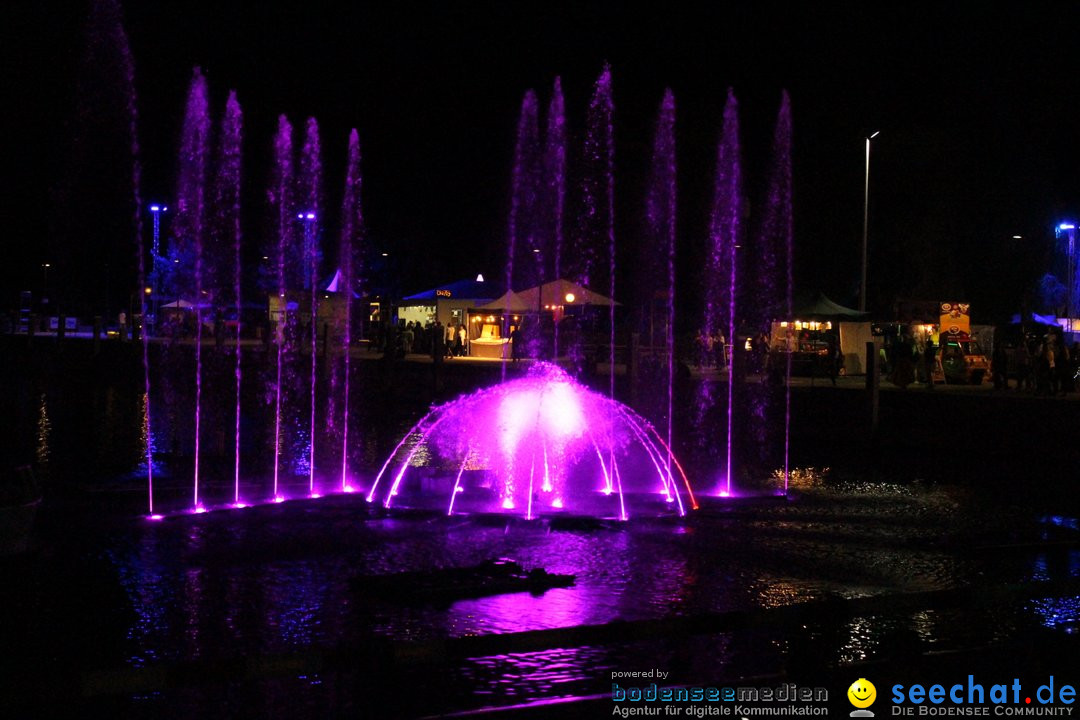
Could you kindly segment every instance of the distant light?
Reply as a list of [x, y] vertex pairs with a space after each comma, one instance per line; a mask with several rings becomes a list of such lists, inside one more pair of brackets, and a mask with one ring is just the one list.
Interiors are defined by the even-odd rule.
[[51, 264], [49, 263], [44, 263], [43, 266], [45, 268], [50, 268], [51, 266]]
[[316, 216], [315, 217], [315, 213], [311, 212], [310, 212], [306, 214], [306, 219], [310, 220], [314, 220]]
[[565, 297], [565, 301], [568, 303], [572, 303], [575, 301], [576, 297], [573, 293], [566, 293]]
[[267, 261], [269, 259], [268, 256], [262, 256], [262, 260]]
[[380, 256], [384, 257], [388, 257], [388, 253], [386, 252], [384, 252], [380, 254], [382, 255]]
[[484, 278], [482, 274], [478, 274], [476, 280], [476, 282], [485, 282]]
[[537, 254], [541, 251], [537, 248], [534, 248], [532, 252]]
[[298, 213], [297, 218], [300, 219], [304, 219], [304, 214], [302, 213]]
[[155, 213], [160, 212], [161, 208], [160, 206], [155, 204], [150, 206], [150, 211]]
[[179, 262], [179, 260], [178, 259], [174, 259], [174, 264], [178, 264]]
[[1059, 227], [1060, 230], [1070, 230], [1075, 229], [1075, 225], [1071, 223], [1062, 223]]
[[876, 137], [876, 136], [880, 134], [880, 131], [875, 131], [874, 133], [870, 135], [868, 139], [872, 139]]
[[1012, 238], [1015, 239], [1022, 239], [1022, 236], [1020, 235], [1013, 235]]
[[144, 289], [144, 293], [147, 295], [151, 294], [152, 290], [152, 288], [150, 287], [145, 287]]

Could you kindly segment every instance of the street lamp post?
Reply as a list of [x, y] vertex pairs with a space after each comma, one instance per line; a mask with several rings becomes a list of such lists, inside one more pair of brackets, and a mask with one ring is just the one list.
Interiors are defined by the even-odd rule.
[[51, 263], [44, 263], [41, 265], [43, 272], [43, 282], [42, 299], [41, 303], [44, 309], [48, 309], [43, 306], [47, 306], [49, 302], [48, 293], [48, 271], [51, 266]]
[[1066, 258], [1066, 314], [1069, 319], [1069, 329], [1072, 330], [1072, 319], [1076, 314], [1076, 273], [1077, 269], [1076, 254], [1076, 223], [1072, 222], [1060, 223], [1056, 231], [1059, 237], [1063, 234], [1067, 237], [1065, 246]]
[[869, 194], [870, 160], [871, 140], [881, 132], [876, 131], [865, 138], [865, 172], [864, 195], [864, 210], [862, 244], [861, 285], [859, 304], [859, 312], [865, 312], [867, 303], [867, 278], [868, 244], [868, 208]]
[[[168, 206], [154, 204], [149, 207], [153, 217], [153, 228], [152, 261], [151, 272], [152, 280], [150, 285], [152, 289], [151, 299], [153, 318], [153, 327], [156, 332], [158, 325], [158, 307], [161, 290], [161, 273], [160, 226], [161, 214], [168, 211]], [[142, 322], [146, 325], [145, 317]]]

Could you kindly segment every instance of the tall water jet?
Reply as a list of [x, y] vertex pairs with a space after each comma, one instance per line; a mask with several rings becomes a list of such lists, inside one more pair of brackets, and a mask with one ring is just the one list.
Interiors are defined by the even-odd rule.
[[[722, 136], [718, 147], [715, 186], [709, 233], [704, 285], [705, 315], [704, 331], [709, 338], [719, 331], [726, 336], [728, 343], [734, 343], [736, 330], [738, 268], [736, 254], [740, 241], [743, 202], [737, 102], [733, 90], [729, 87], [723, 118]], [[725, 472], [721, 492], [730, 496], [732, 485], [733, 410], [734, 404], [734, 363], [719, 359], [726, 364], [727, 380], [727, 434]], [[708, 383], [702, 382], [698, 390], [698, 426], [703, 424], [704, 416], [714, 402]]]
[[[758, 332], [768, 336], [772, 322], [781, 316], [790, 317], [792, 301], [791, 131], [790, 105], [786, 91], [782, 98], [775, 129], [765, 205], [756, 239], [757, 270], [752, 319]], [[782, 455], [786, 491], [788, 475], [788, 431], [790, 416], [790, 393], [789, 386], [791, 355], [799, 338], [790, 334], [781, 339], [772, 339], [771, 347], [782, 351], [764, 353], [767, 359], [761, 368], [762, 382], [752, 388], [751, 425], [752, 440], [759, 453], [758, 462], [763, 465], [771, 465], [777, 461], [776, 455]], [[782, 399], [778, 390], [781, 381], [785, 387]], [[778, 419], [781, 411], [785, 419], [781, 426]]]
[[[118, 82], [122, 100], [120, 107], [123, 117], [122, 126], [131, 162], [129, 196], [135, 265], [138, 282], [138, 311], [142, 326], [140, 332], [144, 393], [140, 400], [144, 439], [142, 450], [145, 455], [147, 486], [148, 512], [152, 517], [155, 512], [153, 445], [150, 417], [150, 400], [151, 386], [146, 296], [142, 289], [146, 287], [147, 276], [145, 251], [143, 247], [143, 206], [141, 192], [141, 154], [138, 139], [138, 106], [135, 85], [135, 69], [128, 38], [123, 25], [122, 9], [116, 0], [99, 0], [92, 4], [88, 25], [88, 46], [87, 68], [108, 75], [111, 81]], [[47, 416], [43, 415], [45, 419], [44, 434], [48, 429]], [[94, 182], [99, 182], [100, 178], [95, 173]]]
[[279, 311], [274, 331], [276, 346], [276, 381], [273, 387], [275, 402], [274, 454], [272, 498], [276, 501], [280, 500], [280, 467], [281, 463], [283, 354], [286, 340], [288, 263], [292, 249], [293, 207], [293, 192], [292, 127], [287, 118], [281, 114], [274, 143], [275, 163], [273, 182], [269, 192], [269, 200], [276, 219], [275, 277]]
[[197, 66], [193, 72], [186, 106], [178, 159], [177, 210], [173, 225], [174, 237], [174, 263], [179, 266], [177, 274], [177, 296], [186, 295], [194, 299], [191, 304], [195, 322], [195, 375], [193, 507], [199, 509], [201, 395], [202, 391], [202, 310], [204, 306], [203, 275], [203, 250], [206, 221], [206, 182], [210, 124], [208, 105], [208, 92], [206, 80]]
[[[606, 63], [596, 82], [588, 109], [582, 162], [583, 166], [575, 259], [570, 274], [577, 283], [588, 288], [593, 288], [601, 281], [603, 268], [608, 271], [609, 298], [615, 298], [615, 284], [614, 167], [614, 108], [610, 67]], [[611, 304], [609, 319], [609, 395], [614, 399], [615, 337], [615, 305]], [[584, 359], [581, 355], [581, 347], [570, 348], [575, 366], [580, 367]]]
[[[535, 92], [528, 89], [523, 98], [518, 122], [511, 189], [511, 203], [508, 227], [508, 255], [506, 277], [507, 291], [525, 287], [520, 284], [515, 285], [516, 280], [527, 283], [529, 279], [541, 277], [542, 254], [537, 242], [536, 226], [538, 143], [538, 104]], [[512, 318], [509, 293], [504, 315], [504, 332], [509, 326]], [[539, 321], [530, 331], [529, 347], [535, 347], [532, 339], [539, 332]], [[506, 376], [506, 352], [504, 351], [501, 373], [504, 381]], [[521, 348], [512, 348], [515, 355], [521, 355]], [[524, 325], [524, 314], [521, 321]]]
[[348, 447], [352, 322], [352, 298], [362, 269], [359, 261], [363, 231], [361, 153], [358, 132], [354, 127], [349, 133], [347, 165], [343, 197], [339, 254], [339, 265], [342, 285], [337, 289], [345, 295], [345, 313], [343, 331], [343, 390], [341, 470], [341, 491], [350, 493], [353, 489], [348, 478]]
[[663, 331], [663, 354], [658, 364], [653, 369], [661, 376], [652, 379], [662, 381], [661, 399], [664, 406], [653, 411], [662, 416], [667, 428], [667, 444], [671, 446], [673, 435], [673, 388], [676, 357], [674, 343], [676, 216], [675, 98], [671, 90], [667, 88], [659, 108], [653, 146], [652, 170], [646, 205], [646, 217], [649, 242], [645, 244], [642, 268], [645, 273], [640, 280], [649, 300], [648, 313], [651, 346], [655, 349], [657, 342], [655, 330], [655, 300], [661, 300]]
[[[241, 348], [242, 306], [242, 238], [241, 215], [242, 139], [242, 113], [235, 91], [231, 91], [227, 100], [219, 137], [219, 155], [216, 167], [217, 172], [216, 195], [218, 211], [219, 248], [217, 277], [221, 287], [232, 286], [232, 299], [236, 322], [234, 369], [235, 391], [233, 504], [240, 505], [240, 497], [242, 353]], [[226, 247], [232, 256], [226, 259]]]
[[310, 289], [310, 426], [308, 456], [309, 495], [315, 495], [314, 477], [315, 460], [317, 359], [319, 285], [318, 278], [319, 256], [319, 233], [321, 217], [321, 163], [318, 124], [314, 117], [309, 117], [306, 124], [305, 140], [301, 155], [301, 179], [302, 206], [299, 218], [304, 228], [305, 285]]
[[[544, 214], [550, 251], [553, 257], [553, 279], [562, 279], [563, 222], [566, 187], [566, 134], [564, 100], [560, 78], [556, 77], [546, 119], [543, 166], [544, 186]], [[559, 358], [559, 316], [555, 314], [553, 326], [552, 357]]]
[[[790, 99], [787, 92], [783, 91], [776, 126], [773, 145], [773, 161], [767, 209], [767, 232], [782, 266], [779, 273], [784, 289], [780, 299], [780, 311], [786, 320], [793, 316], [793, 221], [792, 198], [792, 160], [791, 156], [792, 130]], [[787, 493], [790, 475], [791, 372], [793, 350], [798, 349], [789, 344], [786, 352], [783, 454], [784, 482], [784, 492]]]

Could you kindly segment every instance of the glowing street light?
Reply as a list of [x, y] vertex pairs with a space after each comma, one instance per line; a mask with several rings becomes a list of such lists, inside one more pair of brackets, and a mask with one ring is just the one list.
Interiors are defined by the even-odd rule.
[[871, 140], [881, 133], [876, 131], [865, 138], [865, 172], [864, 195], [864, 216], [862, 244], [861, 283], [861, 289], [859, 303], [860, 312], [866, 312], [867, 296], [867, 263], [868, 241], [868, 210], [869, 192], [870, 160]]
[[1066, 251], [1066, 288], [1067, 292], [1066, 307], [1066, 314], [1069, 319], [1070, 329], [1076, 313], [1075, 303], [1076, 299], [1077, 262], [1076, 255], [1076, 224], [1072, 222], [1062, 222], [1056, 229], [1056, 236], [1061, 237], [1063, 233], [1067, 238]]

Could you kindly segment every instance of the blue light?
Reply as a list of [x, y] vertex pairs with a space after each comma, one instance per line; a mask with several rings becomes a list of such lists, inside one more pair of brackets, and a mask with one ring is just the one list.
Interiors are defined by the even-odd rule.
[[161, 209], [159, 205], [151, 205], [149, 209], [151, 210], [149, 211], [156, 213], [160, 211]]
[[306, 219], [310, 220], [314, 220], [315, 218], [315, 214], [310, 212], [306, 214]]
[[1075, 224], [1069, 223], [1062, 223], [1059, 227], [1060, 230], [1072, 230], [1076, 228]]

